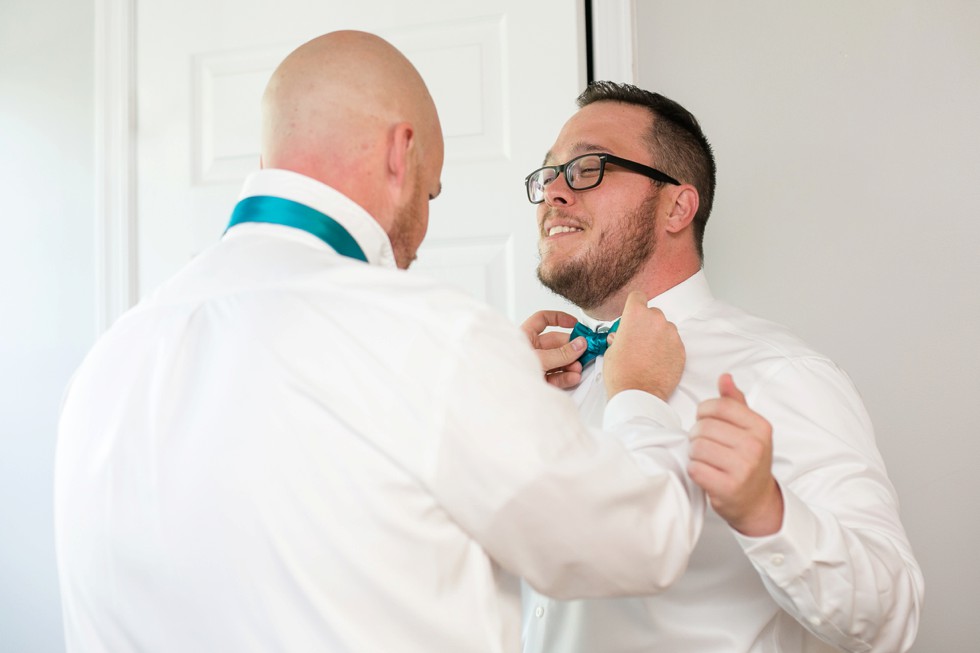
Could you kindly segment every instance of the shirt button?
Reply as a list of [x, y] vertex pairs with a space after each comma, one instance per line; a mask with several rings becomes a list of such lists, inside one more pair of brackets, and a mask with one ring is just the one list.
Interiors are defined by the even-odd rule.
[[820, 625], [821, 624], [821, 620], [819, 617], [815, 616], [811, 616], [808, 620], [811, 625], [815, 627]]
[[540, 606], [537, 606], [534, 613], [537, 618], [539, 618], [543, 617], [545, 611], [543, 607], [539, 605]]
[[778, 567], [782, 565], [784, 561], [784, 556], [781, 554], [774, 554], [771, 558], [771, 562], [774, 566]]

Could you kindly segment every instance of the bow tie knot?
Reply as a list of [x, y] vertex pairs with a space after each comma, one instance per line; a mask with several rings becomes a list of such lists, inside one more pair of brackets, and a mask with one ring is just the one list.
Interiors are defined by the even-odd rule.
[[582, 363], [583, 367], [599, 356], [603, 356], [608, 347], [608, 335], [613, 332], [617, 331], [619, 324], [618, 318], [612, 325], [608, 331], [602, 332], [597, 332], [579, 322], [575, 326], [570, 335], [570, 340], [580, 336], [585, 338], [587, 343], [587, 347], [584, 353], [579, 357], [578, 361]]

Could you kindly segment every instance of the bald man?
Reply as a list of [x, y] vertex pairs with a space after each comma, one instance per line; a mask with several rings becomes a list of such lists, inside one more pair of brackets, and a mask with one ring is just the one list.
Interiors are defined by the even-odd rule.
[[382, 39], [359, 32], [337, 32], [313, 40], [293, 52], [272, 75], [263, 102], [262, 169], [247, 180], [224, 237], [119, 320], [94, 347], [74, 377], [63, 406], [56, 461], [56, 540], [68, 651], [300, 651], [495, 652], [520, 650], [519, 575], [545, 594], [566, 598], [654, 593], [681, 575], [700, 528], [702, 497], [684, 475], [686, 438], [665, 402], [683, 371], [684, 353], [674, 327], [639, 294], [628, 300], [615, 346], [606, 357], [608, 400], [602, 434], [584, 428], [570, 399], [541, 379], [536, 358], [522, 333], [483, 305], [423, 278], [404, 274], [426, 232], [429, 201], [439, 194], [444, 147], [437, 112], [422, 80], [406, 58]]

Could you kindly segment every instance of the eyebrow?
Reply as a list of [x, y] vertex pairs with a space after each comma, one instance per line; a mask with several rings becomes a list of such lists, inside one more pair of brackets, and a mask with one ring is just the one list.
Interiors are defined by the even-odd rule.
[[[571, 150], [574, 154], [571, 158], [580, 154], [591, 152], [610, 152], [609, 148], [595, 143], [580, 141], [572, 145]], [[553, 153], [550, 149], [545, 156], [542, 165], [547, 165], [548, 160], [552, 157]]]

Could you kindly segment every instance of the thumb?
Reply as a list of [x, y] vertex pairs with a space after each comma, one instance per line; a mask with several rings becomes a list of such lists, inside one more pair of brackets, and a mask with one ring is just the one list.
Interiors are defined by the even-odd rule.
[[562, 368], [576, 361], [582, 354], [586, 347], [586, 340], [582, 337], [578, 337], [557, 348], [536, 350], [544, 371], [548, 371]]
[[731, 374], [726, 373], [719, 376], [718, 387], [720, 396], [724, 398], [730, 398], [735, 400], [744, 405], [748, 405], [744, 395], [736, 385]]
[[567, 359], [564, 364], [576, 361], [583, 353], [587, 347], [587, 343], [585, 338], [580, 336], [571, 340], [560, 348], [563, 359]]
[[634, 328], [633, 323], [635, 321], [640, 322], [647, 308], [647, 299], [644, 293], [640, 291], [632, 291], [628, 294], [619, 322], [618, 333], [629, 332]]
[[648, 300], [645, 294], [641, 291], [635, 291], [630, 292], [627, 298], [623, 313], [644, 309], [647, 307]]

